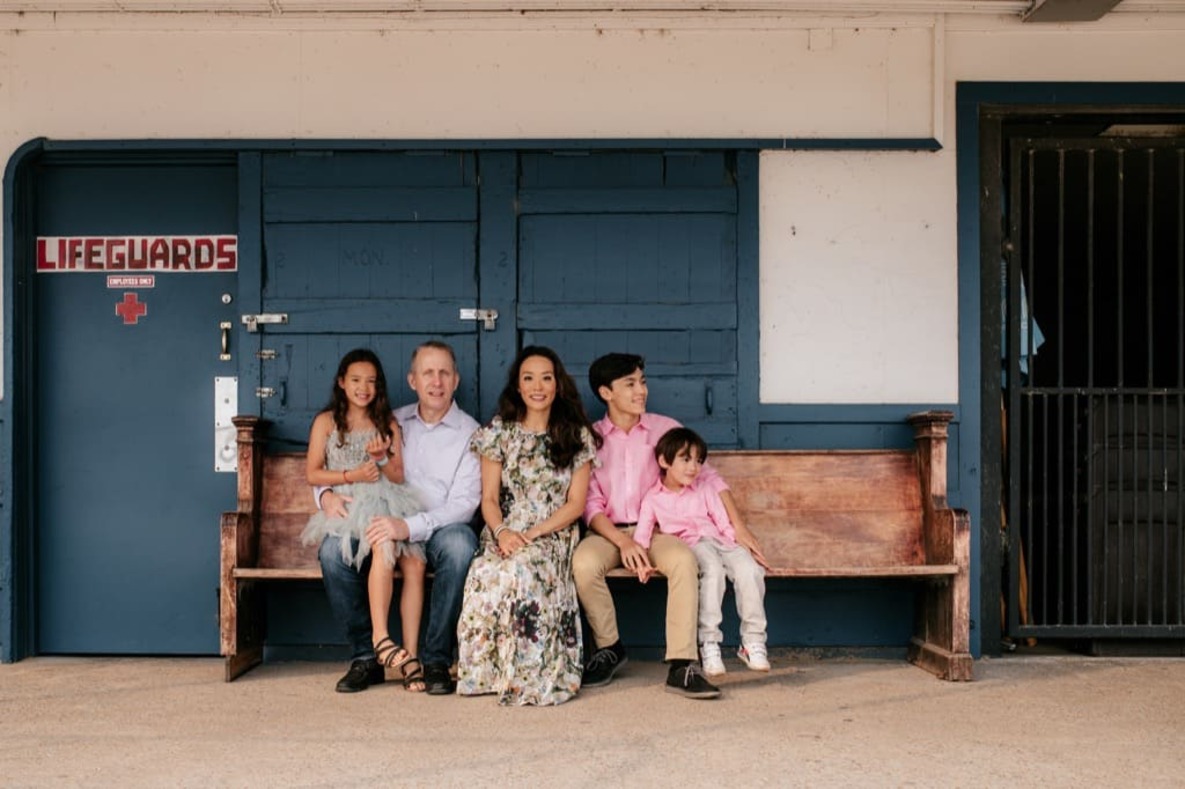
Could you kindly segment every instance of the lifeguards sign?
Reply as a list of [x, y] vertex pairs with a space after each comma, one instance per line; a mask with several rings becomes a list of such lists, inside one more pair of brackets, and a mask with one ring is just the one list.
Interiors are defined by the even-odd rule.
[[37, 237], [37, 269], [39, 273], [140, 271], [161, 273], [172, 272], [231, 272], [237, 270], [237, 235], [223, 236], [97, 236], [75, 237]]

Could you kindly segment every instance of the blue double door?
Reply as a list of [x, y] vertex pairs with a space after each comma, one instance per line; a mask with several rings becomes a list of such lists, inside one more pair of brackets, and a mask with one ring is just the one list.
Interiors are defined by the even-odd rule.
[[704, 433], [715, 446], [737, 444], [737, 193], [733, 157], [725, 154], [432, 152], [409, 154], [340, 153], [264, 155], [262, 162], [263, 279], [260, 285], [260, 313], [284, 316], [284, 323], [259, 323], [262, 414], [276, 424], [274, 435], [289, 443], [305, 442], [310, 421], [329, 396], [337, 360], [352, 347], [371, 346], [383, 359], [395, 403], [412, 397], [404, 381], [411, 350], [428, 338], [443, 338], [455, 348], [461, 373], [460, 405], [482, 421], [490, 418], [516, 348], [529, 344], [553, 346], [580, 383], [591, 413], [602, 411], [585, 382], [588, 363], [606, 351], [634, 352], [647, 357], [653, 408], [676, 415]]
[[[311, 419], [329, 398], [338, 361], [348, 349], [365, 345], [380, 354], [396, 405], [413, 397], [404, 380], [411, 351], [425, 339], [445, 339], [456, 350], [461, 379], [458, 403], [482, 422], [490, 418], [516, 348], [532, 343], [555, 347], [576, 378], [594, 419], [603, 411], [585, 382], [588, 364], [601, 353], [624, 350], [646, 356], [653, 410], [669, 413], [699, 430], [714, 447], [737, 444], [737, 167], [729, 153], [600, 152], [578, 153], [473, 151], [377, 152], [244, 152], [225, 165], [176, 169], [146, 162], [135, 169], [63, 167], [45, 196], [40, 235], [135, 233], [238, 232], [238, 268], [234, 274], [157, 277], [148, 317], [135, 327], [110, 322], [111, 341], [93, 331], [110, 305], [75, 289], [100, 286], [81, 275], [44, 276], [37, 279], [41, 332], [64, 327], [38, 347], [38, 385], [47, 395], [37, 409], [37, 646], [42, 653], [212, 653], [217, 651], [218, 513], [234, 506], [233, 474], [214, 473], [213, 378], [230, 375], [238, 379], [238, 411], [269, 419], [274, 449], [303, 449]], [[90, 463], [86, 485], [78, 485], [72, 461], [79, 447], [119, 447], [120, 463]], [[106, 179], [132, 202], [95, 201], [93, 185]], [[219, 325], [232, 322], [231, 361], [219, 360]], [[97, 303], [92, 321], [64, 320], [89, 300]]]

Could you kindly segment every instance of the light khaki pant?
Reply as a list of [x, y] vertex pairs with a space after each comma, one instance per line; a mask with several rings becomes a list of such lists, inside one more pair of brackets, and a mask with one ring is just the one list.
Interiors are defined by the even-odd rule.
[[[650, 561], [667, 579], [666, 660], [698, 660], [696, 637], [698, 609], [698, 565], [690, 548], [678, 538], [663, 534], [654, 534], [649, 553]], [[619, 550], [608, 539], [590, 532], [578, 545], [573, 560], [573, 570], [579, 597], [592, 630], [597, 648], [610, 646], [619, 640], [615, 606], [606, 581], [606, 573], [623, 565]], [[631, 527], [625, 530], [632, 535]]]

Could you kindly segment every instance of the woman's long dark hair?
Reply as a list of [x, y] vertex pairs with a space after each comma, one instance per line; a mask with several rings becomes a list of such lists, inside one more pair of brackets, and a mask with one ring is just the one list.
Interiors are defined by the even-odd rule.
[[598, 449], [603, 441], [592, 427], [585, 411], [575, 383], [564, 367], [559, 357], [552, 349], [541, 346], [528, 346], [520, 350], [511, 367], [507, 383], [498, 399], [497, 414], [503, 422], [520, 421], [526, 416], [526, 406], [518, 389], [520, 371], [525, 359], [535, 356], [548, 359], [553, 365], [556, 383], [556, 396], [551, 407], [548, 426], [549, 458], [556, 469], [565, 469], [571, 466], [575, 457], [583, 446], [582, 428], [587, 428]]
[[346, 433], [348, 432], [347, 414], [349, 402], [339, 383], [343, 382], [350, 365], [361, 362], [370, 363], [376, 369], [375, 396], [366, 408], [367, 415], [384, 439], [390, 439], [393, 435], [389, 424], [393, 414], [389, 401], [385, 376], [382, 365], [375, 353], [368, 349], [360, 348], [349, 351], [341, 360], [333, 384], [331, 398], [324, 410], [331, 411], [339, 436], [339, 446], [344, 446]]

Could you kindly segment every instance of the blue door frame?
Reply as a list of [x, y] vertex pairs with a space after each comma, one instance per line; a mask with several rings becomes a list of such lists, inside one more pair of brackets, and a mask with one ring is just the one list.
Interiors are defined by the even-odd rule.
[[[974, 654], [999, 654], [998, 601], [1001, 553], [998, 516], [988, 513], [997, 506], [984, 500], [984, 492], [992, 492], [990, 474], [980, 472], [999, 462], [999, 445], [988, 446], [984, 434], [998, 434], [998, 430], [985, 429], [990, 423], [999, 424], [998, 401], [984, 397], [986, 381], [994, 386], [999, 376], [999, 352], [981, 353], [983, 346], [985, 305], [999, 305], [999, 290], [982, 284], [984, 275], [980, 199], [983, 189], [1001, 183], [1002, 174], [992, 173], [997, 184], [984, 184], [981, 166], [981, 114], [985, 108], [1029, 115], [1073, 107], [1101, 113], [1122, 110], [1185, 109], [1185, 83], [1110, 83], [962, 82], [956, 86], [956, 98], [959, 348], [959, 384], [963, 421], [957, 473], [964, 484], [961, 505], [972, 513], [972, 612], [979, 612], [978, 621], [992, 628], [972, 628]], [[994, 272], [999, 260], [996, 253], [988, 264]], [[998, 327], [998, 306], [990, 314]]]

